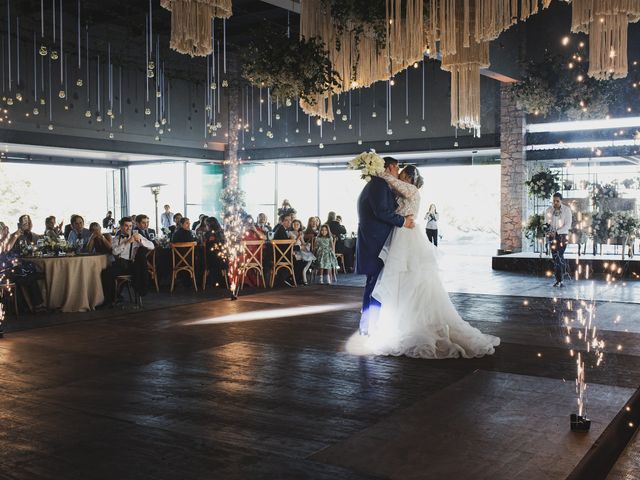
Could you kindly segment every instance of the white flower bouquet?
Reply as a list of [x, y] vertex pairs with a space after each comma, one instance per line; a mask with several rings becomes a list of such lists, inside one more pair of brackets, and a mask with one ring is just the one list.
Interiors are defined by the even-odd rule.
[[362, 179], [368, 182], [372, 176], [377, 176], [384, 172], [385, 164], [384, 159], [378, 155], [375, 151], [371, 150], [370, 152], [363, 152], [351, 160], [348, 164], [348, 168], [352, 170], [360, 170]]

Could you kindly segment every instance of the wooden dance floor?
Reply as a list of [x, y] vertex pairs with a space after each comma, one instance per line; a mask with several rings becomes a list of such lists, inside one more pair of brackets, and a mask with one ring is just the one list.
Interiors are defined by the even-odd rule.
[[[438, 361], [360, 356], [345, 351], [348, 340], [356, 333], [361, 288], [340, 286], [314, 286], [250, 294], [237, 301], [213, 300], [136, 312], [114, 310], [86, 320], [8, 333], [0, 342], [0, 479], [321, 479], [564, 479], [576, 468], [640, 385], [640, 308], [630, 303], [601, 303], [602, 333], [608, 345], [604, 365], [588, 371], [591, 432], [581, 435], [569, 432], [569, 414], [575, 412], [575, 359], [569, 356], [552, 299], [453, 293], [452, 298], [463, 317], [486, 332], [501, 336], [503, 343], [494, 356], [479, 359]], [[624, 473], [634, 469], [639, 456], [626, 453], [616, 467]]]

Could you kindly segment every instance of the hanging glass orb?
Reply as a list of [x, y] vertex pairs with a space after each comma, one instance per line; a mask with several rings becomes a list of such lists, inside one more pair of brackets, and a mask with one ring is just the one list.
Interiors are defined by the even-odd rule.
[[258, 130], [261, 134], [263, 132], [263, 128], [261, 127], [260, 126]]
[[164, 134], [164, 129], [160, 128], [158, 131], [158, 132], [160, 135]]
[[217, 84], [214, 82], [212, 82], [210, 86], [211, 90], [216, 90], [217, 88]]
[[92, 113], [88, 108], [85, 112], [85, 116], [86, 118], [90, 118], [92, 115]]
[[410, 122], [410, 121], [407, 117], [404, 122], [404, 123], [408, 125]]
[[14, 102], [12, 97], [8, 97], [6, 103], [7, 101], [7, 105], [13, 105]]
[[286, 98], [285, 103], [286, 106], [289, 107], [292, 105], [292, 102], [290, 98]]
[[148, 107], [146, 107], [144, 112], [146, 116], [147, 114], [147, 116], [150, 115], [151, 115], [151, 109]]
[[150, 78], [154, 78], [155, 75], [153, 70], [147, 70], [147, 77]]
[[387, 131], [387, 132], [388, 135], [392, 135], [393, 133], [393, 131], [390, 127]]
[[159, 128], [160, 125], [158, 121], [156, 121], [154, 125], [154, 126], [156, 129]]
[[280, 120], [280, 114], [275, 114], [275, 118], [276, 120]]
[[357, 145], [362, 145], [362, 143], [363, 143], [361, 139], [358, 139], [357, 143], [359, 144]]
[[341, 116], [342, 120], [342, 121], [346, 121], [348, 120], [348, 116], [345, 114]]
[[253, 136], [250, 137], [251, 142], [254, 142], [255, 141], [255, 137]]
[[273, 137], [273, 133], [270, 131], [269, 130], [266, 134], [268, 138], [272, 139]]
[[168, 122], [167, 121], [166, 118], [162, 118], [161, 120], [161, 124], [164, 125]]
[[161, 93], [158, 89], [158, 91], [156, 91], [156, 97], [159, 98], [163, 95]]
[[352, 130], [353, 129], [353, 125], [351, 124], [349, 124], [348, 127], [349, 130]]
[[287, 141], [289, 141], [287, 137], [285, 137], [284, 142], [287, 143], [289, 142]]
[[113, 113], [112, 109], [108, 109], [107, 112], [107, 116], [112, 117], [114, 116]]
[[220, 129], [221, 127], [222, 129], [222, 125], [221, 122], [217, 122], [216, 125], [216, 127]]
[[121, 130], [123, 130], [124, 127], [123, 124], [121, 124], [117, 127]]
[[96, 114], [96, 121], [100, 123], [101, 121], [102, 123], [102, 117], [98, 111]]
[[53, 124], [49, 124], [48, 126], [48, 130], [51, 131], [55, 128], [54, 127]]
[[59, 56], [58, 52], [56, 50], [52, 50], [50, 56], [52, 60], [58, 60]]
[[21, 102], [23, 99], [23, 98], [22, 94], [18, 92], [17, 94], [16, 92], [16, 100]]
[[156, 134], [155, 139], [156, 141], [160, 141], [160, 137], [157, 135]]
[[222, 81], [222, 87], [225, 88], [229, 86], [229, 84], [227, 80], [226, 79]]
[[48, 50], [46, 46], [45, 45], [41, 45], [39, 49], [39, 54], [42, 56], [47, 56], [48, 52]]
[[61, 89], [58, 94], [58, 95], [60, 99], [64, 99], [66, 96], [66, 92], [62, 89]]
[[114, 138], [114, 134], [110, 132], [109, 134], [109, 138], [112, 139]]
[[149, 61], [148, 64], [148, 68], [149, 70], [153, 70], [155, 69], [155, 65], [154, 61]]
[[64, 110], [67, 111], [69, 110], [69, 107], [66, 103], [64, 106]]
[[376, 111], [372, 112], [371, 116], [373, 117], [371, 118], [375, 118], [377, 117], [377, 113], [375, 112]]
[[2, 101], [5, 101], [6, 103], [7, 98], [8, 97], [4, 96], [2, 97]]
[[322, 143], [320, 143], [319, 146], [320, 149], [324, 149], [324, 144]]
[[334, 135], [332, 138], [333, 141], [336, 141], [337, 139], [338, 138]]
[[299, 133], [299, 128], [296, 128], [295, 131], [295, 133]]
[[336, 115], [340, 115], [341, 113], [341, 109], [338, 108], [336, 111]]
[[33, 115], [38, 115], [39, 113], [39, 109], [36, 107], [34, 107], [32, 113], [33, 111]]
[[307, 141], [308, 144], [311, 144], [312, 142], [311, 138], [308, 138]]
[[40, 103], [41, 105], [45, 105], [46, 103], [46, 101], [44, 97], [40, 99]]
[[76, 81], [76, 86], [81, 87], [83, 86], [83, 80], [82, 78], [78, 78]]
[[424, 126], [421, 126], [421, 130], [422, 132], [426, 132], [426, 126], [422, 125]]
[[387, 141], [385, 141], [385, 145], [388, 146], [390, 145], [390, 143], [387, 139]]
[[205, 111], [208, 112], [209, 112], [213, 109], [212, 108], [210, 105], [206, 105], [205, 107]]

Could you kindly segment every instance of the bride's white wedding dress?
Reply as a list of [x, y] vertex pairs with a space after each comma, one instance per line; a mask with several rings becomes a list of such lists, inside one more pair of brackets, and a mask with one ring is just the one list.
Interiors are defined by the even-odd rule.
[[[368, 349], [378, 355], [403, 355], [420, 358], [437, 359], [461, 357], [470, 358], [493, 354], [494, 348], [500, 344], [500, 338], [485, 334], [470, 325], [461, 318], [452, 303], [439, 277], [435, 247], [428, 240], [422, 228], [417, 225], [414, 229], [394, 228], [379, 256], [385, 263], [372, 295], [382, 305], [377, 315], [372, 315], [367, 342]], [[397, 214], [418, 216], [420, 202], [420, 192], [415, 186], [385, 174], [384, 178], [398, 196]]]

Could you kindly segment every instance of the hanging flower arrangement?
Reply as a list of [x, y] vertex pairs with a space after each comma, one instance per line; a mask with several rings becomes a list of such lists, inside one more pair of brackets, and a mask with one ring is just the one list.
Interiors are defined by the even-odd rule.
[[527, 186], [529, 195], [532, 197], [542, 199], [549, 199], [555, 192], [560, 191], [559, 174], [548, 169], [544, 169], [534, 174], [529, 180], [525, 181], [525, 185]]
[[323, 43], [314, 37], [309, 39], [288, 38], [285, 34], [269, 30], [266, 34], [250, 44], [243, 55], [242, 77], [257, 87], [270, 88], [272, 97], [278, 98], [283, 100], [287, 98], [299, 98], [311, 104], [315, 103], [317, 96], [332, 91], [340, 86], [340, 77], [332, 67]]

